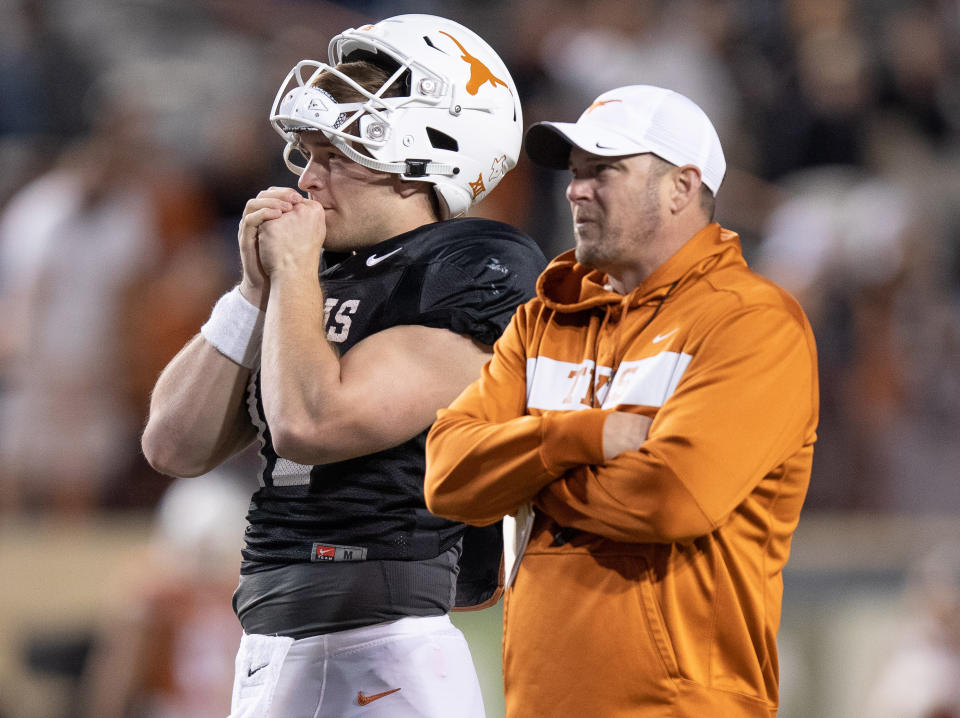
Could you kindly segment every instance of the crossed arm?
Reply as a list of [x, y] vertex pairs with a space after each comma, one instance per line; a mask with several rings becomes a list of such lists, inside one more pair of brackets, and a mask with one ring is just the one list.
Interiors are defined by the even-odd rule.
[[493, 360], [485, 366], [480, 379], [467, 388], [449, 408], [440, 411], [428, 437], [425, 491], [428, 508], [435, 513], [456, 520], [479, 525], [494, 523], [505, 515], [512, 513], [566, 473], [583, 466], [602, 464], [627, 451], [638, 449], [645, 439], [652, 420], [641, 414], [594, 409], [576, 412], [549, 412], [539, 415], [527, 415], [525, 409], [525, 358], [520, 350], [518, 321], [516, 317], [495, 347]]
[[[427, 439], [426, 505], [435, 513], [469, 523], [489, 524], [529, 502], [561, 524], [623, 542], [669, 542], [690, 540], [715, 530], [767, 474], [812, 441], [816, 418], [815, 360], [800, 328], [775, 312], [759, 310], [728, 319], [718, 331], [716, 343], [706, 342], [675, 392], [652, 418], [599, 409], [526, 415], [523, 344], [515, 321], [495, 348], [495, 356], [478, 380], [447, 410], [441, 412]], [[737, 337], [737, 342], [725, 342], [722, 335]]]

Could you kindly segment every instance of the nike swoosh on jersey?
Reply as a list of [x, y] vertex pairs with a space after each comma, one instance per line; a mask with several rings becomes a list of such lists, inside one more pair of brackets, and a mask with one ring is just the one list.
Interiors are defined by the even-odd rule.
[[248, 668], [248, 677], [253, 676], [253, 675], [269, 665], [269, 662], [268, 662], [254, 668]]
[[404, 248], [400, 247], [396, 249], [383, 255], [377, 256], [376, 254], [369, 256], [366, 260], [366, 266], [372, 267], [388, 258], [393, 255], [401, 251]]
[[401, 690], [401, 688], [396, 688], [391, 690], [386, 691], [368, 696], [365, 696], [362, 691], [359, 691], [357, 695], [357, 700], [360, 706], [364, 706], [375, 701]]

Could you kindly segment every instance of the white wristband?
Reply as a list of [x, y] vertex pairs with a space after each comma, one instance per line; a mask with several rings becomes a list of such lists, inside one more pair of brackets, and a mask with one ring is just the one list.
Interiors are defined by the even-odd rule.
[[265, 313], [244, 298], [238, 285], [219, 299], [215, 305], [208, 320], [201, 328], [201, 335], [221, 353], [235, 362], [249, 369], [253, 369], [259, 362], [261, 343], [265, 318]]

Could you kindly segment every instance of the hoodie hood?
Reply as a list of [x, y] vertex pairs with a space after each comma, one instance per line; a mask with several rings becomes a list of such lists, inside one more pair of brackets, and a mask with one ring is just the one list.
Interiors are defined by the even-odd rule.
[[568, 250], [552, 261], [540, 276], [537, 283], [537, 295], [547, 307], [561, 313], [572, 313], [626, 301], [629, 307], [663, 299], [668, 293], [680, 290], [685, 285], [698, 279], [719, 262], [745, 265], [737, 233], [722, 228], [718, 223], [711, 223], [698, 232], [671, 257], [628, 295], [622, 295], [607, 288], [607, 274], [578, 263], [575, 258], [575, 250]]

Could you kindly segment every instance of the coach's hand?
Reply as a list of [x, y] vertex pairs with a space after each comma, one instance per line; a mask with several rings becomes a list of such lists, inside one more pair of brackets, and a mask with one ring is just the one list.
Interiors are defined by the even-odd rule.
[[293, 272], [299, 274], [310, 274], [315, 283], [326, 233], [325, 214], [321, 203], [303, 197], [289, 212], [284, 212], [275, 218], [266, 220], [257, 229], [257, 244], [260, 262], [265, 273], [269, 276], [273, 276], [280, 272]]
[[258, 230], [264, 222], [278, 218], [304, 201], [304, 197], [294, 189], [283, 187], [272, 187], [259, 193], [256, 198], [250, 200], [246, 203], [239, 226], [238, 239], [243, 272], [240, 289], [247, 301], [265, 310], [269, 292], [269, 277], [260, 260], [258, 249]]
[[603, 448], [605, 461], [611, 459], [625, 451], [638, 449], [646, 439], [652, 419], [642, 415], [616, 411], [606, 417], [603, 428]]

